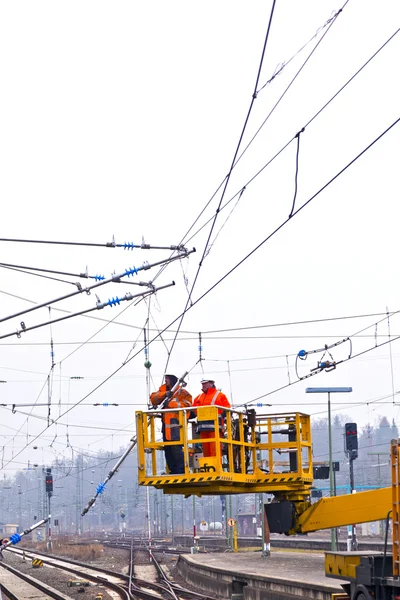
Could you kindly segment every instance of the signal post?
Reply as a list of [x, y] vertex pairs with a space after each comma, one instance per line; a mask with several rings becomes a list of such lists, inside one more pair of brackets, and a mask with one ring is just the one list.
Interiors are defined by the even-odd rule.
[[[351, 494], [355, 493], [354, 487], [354, 461], [358, 456], [358, 442], [357, 423], [345, 423], [345, 452], [349, 459], [350, 483], [350, 490]], [[348, 550], [356, 551], [358, 545], [356, 535], [356, 528], [354, 524], [348, 527]]]
[[53, 493], [53, 478], [51, 472], [51, 468], [47, 468], [45, 478], [45, 488], [48, 498], [48, 508], [49, 518], [47, 522], [47, 549], [51, 551], [52, 549], [52, 544], [51, 521], [51, 497]]

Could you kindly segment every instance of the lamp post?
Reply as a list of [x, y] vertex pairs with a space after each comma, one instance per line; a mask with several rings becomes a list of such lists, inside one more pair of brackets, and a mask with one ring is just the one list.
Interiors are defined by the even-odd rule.
[[[332, 449], [332, 440], [331, 417], [331, 412], [330, 393], [348, 393], [352, 392], [352, 387], [310, 387], [306, 389], [306, 393], [328, 393], [328, 433], [329, 455], [329, 469], [330, 491], [330, 495], [331, 497], [336, 495], [336, 490], [334, 485], [333, 472]], [[336, 532], [334, 527], [331, 530], [331, 550], [333, 551], [337, 550]]]

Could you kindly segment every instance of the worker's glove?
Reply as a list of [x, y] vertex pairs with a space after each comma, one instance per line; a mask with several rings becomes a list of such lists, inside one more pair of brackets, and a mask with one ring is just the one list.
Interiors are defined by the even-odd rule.
[[172, 391], [167, 391], [165, 397], [165, 398], [162, 405], [164, 409], [168, 408], [168, 406], [173, 394]]

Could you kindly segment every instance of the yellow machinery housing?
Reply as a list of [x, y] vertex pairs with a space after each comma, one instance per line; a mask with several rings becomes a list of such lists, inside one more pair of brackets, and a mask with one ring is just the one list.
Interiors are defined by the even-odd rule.
[[[392, 482], [391, 488], [352, 495], [353, 501], [362, 503], [364, 507], [355, 522], [362, 522], [366, 520], [379, 519], [386, 517], [386, 525], [388, 529], [390, 516], [392, 521], [392, 553], [386, 552], [386, 546], [383, 552], [326, 552], [325, 561], [325, 572], [327, 576], [337, 578], [346, 581], [342, 586], [346, 593], [344, 597], [350, 600], [387, 600], [400, 598], [400, 555], [400, 533], [399, 529], [400, 505], [400, 475], [399, 440], [392, 440], [390, 456], [391, 460]], [[362, 497], [369, 497], [369, 506], [366, 511], [367, 503]], [[333, 498], [333, 502], [339, 499]]]
[[[326, 575], [345, 580], [343, 587], [346, 593], [335, 596], [352, 600], [386, 600], [400, 597], [400, 471], [399, 440], [392, 440], [390, 453], [392, 473], [392, 487], [339, 496], [322, 498], [312, 505], [310, 499], [310, 490], [313, 480], [310, 417], [301, 413], [288, 413], [273, 415], [260, 415], [252, 411], [244, 413], [226, 409], [224, 436], [218, 427], [218, 407], [202, 407], [197, 410], [197, 421], [214, 421], [215, 437], [206, 441], [216, 441], [216, 457], [202, 456], [202, 443], [188, 419], [188, 409], [181, 409], [179, 413], [180, 439], [176, 442], [160, 442], [160, 418], [165, 411], [137, 412], [138, 479], [140, 485], [157, 487], [167, 493], [191, 495], [263, 492], [274, 494], [276, 501], [265, 505], [266, 520], [270, 532], [291, 534], [308, 532], [365, 522], [392, 518], [393, 529], [392, 554], [371, 552], [327, 552], [325, 563]], [[157, 455], [166, 445], [182, 444], [186, 471], [181, 476], [161, 473], [161, 461], [157, 460]]]
[[[168, 412], [179, 413], [180, 440], [175, 442], [165, 442], [160, 439], [161, 418], [165, 410], [136, 412], [138, 459], [138, 477], [140, 485], [156, 487], [169, 494], [202, 495], [261, 492], [280, 493], [299, 499], [309, 495], [313, 479], [311, 444], [310, 416], [300, 413], [287, 413], [275, 415], [261, 415], [252, 410], [245, 413], [225, 408], [224, 435], [219, 428], [218, 406], [207, 406], [196, 409], [198, 424], [202, 421], [214, 422], [214, 438], [205, 441], [215, 443], [216, 457], [204, 457], [202, 451], [202, 441], [195, 432], [195, 426], [188, 419], [190, 409], [173, 409]], [[184, 456], [184, 473], [176, 475], [162, 473], [163, 462], [157, 456], [167, 445], [182, 445]], [[287, 467], [282, 469], [282, 458], [286, 458]]]
[[[136, 415], [139, 485], [156, 487], [168, 494], [199, 495], [212, 495], [262, 492], [273, 494], [276, 502], [266, 505], [266, 515], [271, 533], [304, 533], [358, 523], [385, 519], [392, 506], [393, 486], [354, 494], [323, 498], [311, 505], [310, 492], [313, 481], [312, 448], [310, 417], [304, 413], [256, 414], [254, 410], [242, 412], [224, 408], [225, 414], [224, 434], [219, 430], [218, 421], [220, 407], [208, 406], [197, 408], [197, 421], [214, 421], [215, 437], [206, 441], [216, 443], [216, 457], [204, 457], [202, 453], [202, 441], [195, 432], [195, 425], [188, 420], [190, 409], [173, 409], [168, 412], [179, 413], [180, 440], [172, 442], [164, 442], [161, 438], [161, 419], [166, 410], [138, 411]], [[164, 461], [159, 459], [166, 445], [182, 445], [184, 456], [184, 473], [177, 475], [163, 473]]]

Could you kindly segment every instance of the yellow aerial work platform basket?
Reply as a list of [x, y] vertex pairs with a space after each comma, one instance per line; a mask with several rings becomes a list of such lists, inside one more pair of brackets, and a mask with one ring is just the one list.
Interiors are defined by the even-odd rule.
[[[257, 414], [254, 409], [242, 412], [215, 406], [196, 408], [196, 420], [188, 419], [194, 408], [143, 411], [136, 412], [136, 422], [138, 457], [138, 485], [160, 487], [165, 493], [203, 495], [261, 492], [274, 493], [279, 492], [297, 496], [299, 500], [309, 494], [313, 479], [310, 416], [302, 413]], [[162, 452], [165, 446], [181, 445], [184, 457], [184, 474], [166, 474]], [[179, 415], [179, 441], [167, 442], [162, 441], [161, 429], [163, 413], [174, 412]], [[203, 456], [203, 444], [213, 444], [216, 456]], [[214, 436], [202, 439], [197, 431], [205, 428]]]

